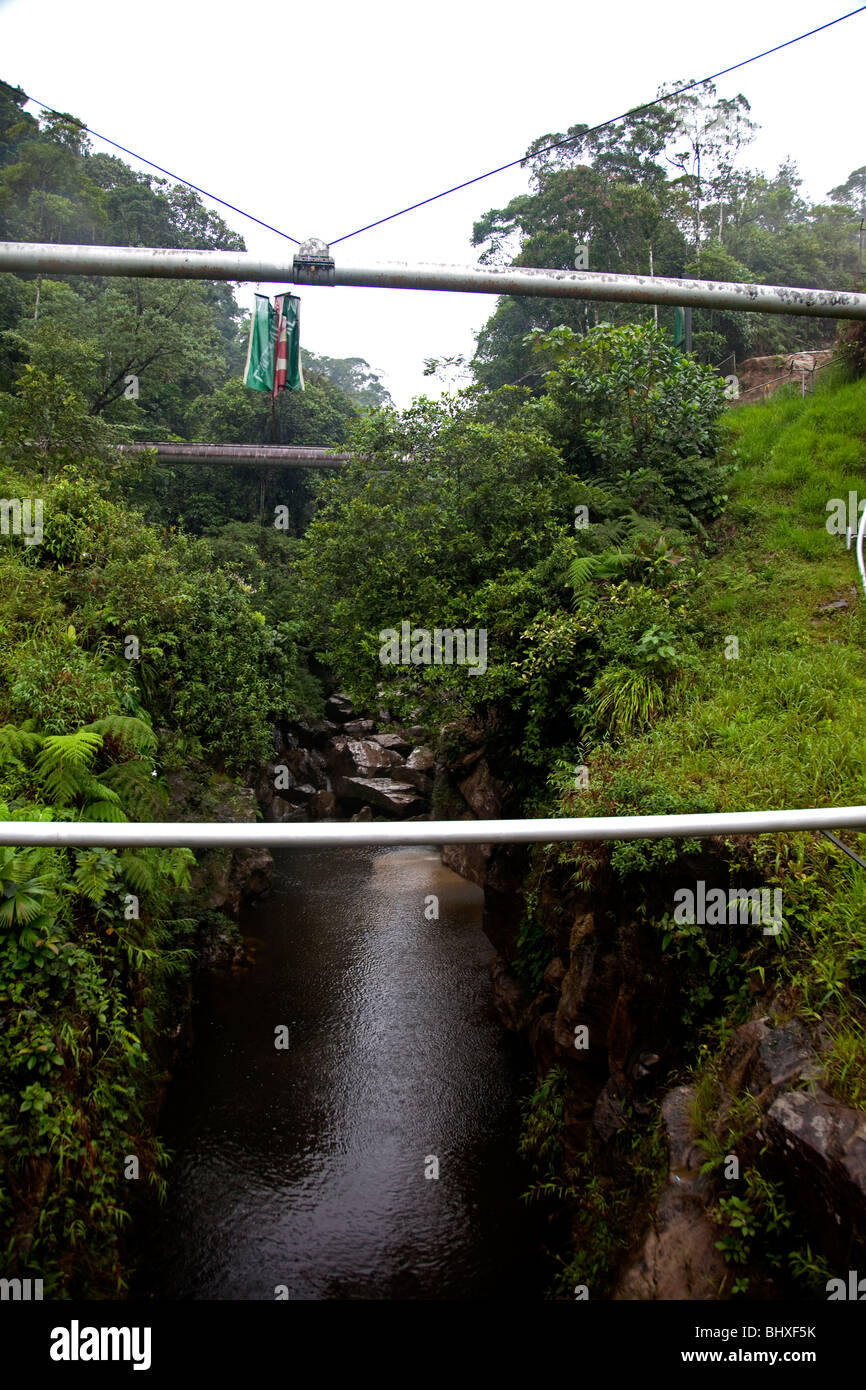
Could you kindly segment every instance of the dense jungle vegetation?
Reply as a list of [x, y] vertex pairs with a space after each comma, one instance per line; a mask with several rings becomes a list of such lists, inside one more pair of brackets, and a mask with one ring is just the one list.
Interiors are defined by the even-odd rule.
[[[270, 404], [241, 385], [247, 326], [226, 284], [0, 276], [0, 490], [5, 498], [42, 498], [44, 537], [0, 536], [0, 819], [158, 820], [166, 813], [169, 774], [195, 764], [241, 780], [267, 757], [273, 720], [318, 715], [331, 688], [429, 728], [478, 724], [513, 814], [553, 816], [846, 804], [864, 801], [864, 626], [853, 556], [827, 527], [827, 503], [864, 486], [866, 410], [862, 333], [839, 332], [839, 359], [806, 400], [787, 392], [765, 405], [728, 410], [718, 365], [728, 358], [834, 344], [835, 322], [695, 311], [693, 354], [674, 348], [672, 310], [503, 298], [481, 332], [468, 388], [397, 412], [365, 359], [304, 355], [307, 391], [277, 399], [277, 441], [348, 447], [355, 461], [330, 478], [241, 469], [165, 467], [115, 450], [128, 441], [270, 442]], [[128, 1287], [126, 1156], [139, 1155], [144, 1182], [159, 1189], [168, 1170], [150, 1113], [176, 984], [192, 970], [206, 917], [188, 891], [195, 862], [189, 851], [0, 849], [0, 1221], [7, 1273], [44, 1277], [46, 1297], [112, 1296]], [[745, 98], [720, 103], [706, 90], [592, 136], [576, 124], [569, 149], [537, 154], [559, 136], [540, 136], [527, 153], [531, 191], [478, 221], [472, 239], [489, 263], [571, 267], [576, 241], [588, 246], [590, 268], [860, 290], [866, 167], [811, 206], [790, 162], [771, 177], [739, 166], [752, 129]], [[866, 877], [825, 840], [801, 833], [727, 843], [730, 870], [785, 888], [785, 931], [744, 954], [730, 935], [674, 927], [659, 888], [684, 848], [670, 841], [537, 848], [527, 877], [528, 902], [544, 874], [583, 884], [615, 883], [680, 964], [683, 1073], [705, 1077], [757, 989], [786, 996], [805, 1019], [830, 1018], [834, 1093], [855, 1107], [866, 1105]], [[244, 243], [192, 193], [94, 151], [74, 116], [29, 117], [21, 90], [0, 83], [0, 239], [237, 249]], [[380, 632], [406, 620], [419, 627], [486, 628], [489, 665], [483, 680], [456, 666], [382, 667]], [[556, 1147], [556, 1076], [548, 1077], [528, 1108], [527, 1151], [536, 1155], [539, 1183], [586, 1201], [590, 1177], [562, 1170]], [[613, 1197], [592, 1186], [585, 1260], [609, 1260]], [[529, 988], [546, 967], [545, 922], [528, 914], [519, 966]], [[753, 1240], [766, 1231], [767, 1194], [752, 1197]], [[289, 507], [289, 530], [274, 527], [275, 506]]]

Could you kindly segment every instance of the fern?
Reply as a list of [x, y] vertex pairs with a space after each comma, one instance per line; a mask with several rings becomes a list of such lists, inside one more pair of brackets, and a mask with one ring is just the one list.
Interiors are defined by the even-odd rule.
[[164, 786], [154, 778], [152, 761], [146, 757], [121, 763], [112, 763], [99, 777], [100, 782], [118, 792], [125, 809], [137, 818], [143, 820], [160, 818], [159, 814], [168, 803], [168, 794]]
[[67, 735], [45, 735], [36, 763], [36, 774], [51, 800], [58, 806], [68, 806], [81, 791], [82, 776], [91, 765], [102, 743], [102, 736], [96, 732], [82, 729]]
[[139, 850], [126, 850], [121, 853], [119, 862], [123, 877], [137, 895], [144, 896], [153, 893], [157, 887], [160, 879], [160, 866], [159, 859], [152, 849], [141, 849]]
[[576, 557], [569, 566], [567, 573], [567, 581], [576, 592], [586, 587], [590, 580], [595, 575], [598, 565], [599, 557], [595, 554]]
[[105, 849], [95, 848], [76, 852], [75, 857], [76, 865], [73, 876], [74, 882], [80, 893], [94, 903], [100, 903], [113, 882], [118, 870], [117, 853]]
[[573, 589], [577, 598], [593, 579], [608, 579], [616, 577], [624, 573], [625, 556], [618, 548], [612, 547], [599, 554], [577, 556], [570, 564], [567, 573], [567, 580]]
[[51, 896], [52, 886], [48, 876], [35, 874], [34, 870], [41, 867], [42, 856], [26, 851], [18, 851], [10, 847], [3, 847], [0, 851], [0, 927], [18, 926], [35, 928], [49, 919], [45, 916], [46, 900]]
[[28, 721], [25, 725], [20, 728], [9, 724], [0, 727], [0, 765], [21, 761], [29, 754], [36, 752], [42, 746], [43, 736], [29, 728], [33, 721]]
[[86, 814], [82, 814], [80, 820], [102, 823], [122, 823], [127, 821], [126, 815], [118, 804], [105, 800], [89, 802], [83, 809]]
[[123, 748], [139, 755], [151, 755], [156, 751], [158, 740], [152, 729], [141, 718], [113, 714], [85, 725], [86, 731], [92, 731], [100, 735], [105, 739], [113, 739]]

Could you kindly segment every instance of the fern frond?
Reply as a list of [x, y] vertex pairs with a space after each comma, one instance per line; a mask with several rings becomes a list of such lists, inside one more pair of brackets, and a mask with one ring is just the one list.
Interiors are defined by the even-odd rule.
[[136, 717], [113, 714], [85, 725], [86, 730], [96, 732], [104, 738], [109, 738], [118, 742], [123, 747], [140, 755], [149, 755], [156, 751], [158, 740], [152, 729], [142, 720]]
[[120, 856], [120, 867], [124, 878], [136, 894], [140, 896], [152, 893], [159, 883], [159, 863], [152, 849], [142, 849], [140, 850], [125, 850]]
[[0, 727], [0, 765], [20, 761], [36, 751], [43, 745], [43, 735], [23, 727], [18, 727], [8, 724]]
[[117, 791], [125, 810], [140, 820], [161, 819], [160, 813], [168, 803], [168, 794], [163, 784], [152, 776], [153, 766], [150, 759], [144, 758], [110, 765], [99, 777], [99, 781]]
[[95, 777], [87, 773], [80, 778], [80, 794], [86, 803], [108, 802], [122, 808], [121, 798], [115, 790], [103, 782], [100, 777]]
[[36, 763], [36, 774], [50, 798], [56, 805], [65, 806], [79, 793], [82, 778], [102, 744], [102, 736], [96, 732], [82, 729], [68, 735], [46, 735]]
[[598, 555], [585, 555], [576, 557], [569, 566], [567, 573], [567, 581], [576, 592], [586, 587], [590, 580], [595, 574], [598, 564]]
[[95, 903], [101, 902], [116, 876], [118, 865], [117, 854], [110, 850], [96, 848], [76, 852], [76, 865], [73, 876], [74, 882], [83, 896]]
[[127, 818], [122, 809], [116, 803], [101, 800], [90, 802], [83, 809], [87, 813], [80, 818], [83, 820], [104, 823], [119, 823], [126, 822]]

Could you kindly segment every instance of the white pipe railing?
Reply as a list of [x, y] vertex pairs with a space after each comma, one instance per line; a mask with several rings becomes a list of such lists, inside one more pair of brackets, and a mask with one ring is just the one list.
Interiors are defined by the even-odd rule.
[[866, 830], [866, 806], [699, 814], [596, 817], [440, 821], [317, 823], [98, 823], [79, 821], [0, 821], [0, 844], [22, 846], [127, 848], [147, 846], [205, 848], [216, 847], [319, 848], [429, 844], [491, 844], [680, 837], [689, 838], [847, 828]]

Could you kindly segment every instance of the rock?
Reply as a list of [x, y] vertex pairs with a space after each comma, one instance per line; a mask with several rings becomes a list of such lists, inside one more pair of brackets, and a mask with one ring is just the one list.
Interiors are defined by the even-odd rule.
[[632, 1076], [635, 1081], [641, 1080], [650, 1075], [652, 1070], [661, 1059], [657, 1053], [641, 1052], [632, 1069]]
[[272, 806], [271, 820], [275, 823], [306, 823], [310, 818], [307, 807], [302, 805], [295, 805], [285, 801], [276, 800]]
[[312, 800], [316, 794], [317, 790], [314, 786], [307, 784], [301, 784], [292, 788], [291, 792], [287, 794], [287, 798], [294, 804], [304, 804]]
[[681, 1085], [666, 1094], [660, 1106], [666, 1130], [669, 1154], [669, 1174], [695, 1185], [695, 1190], [708, 1191], [711, 1185], [711, 1179], [701, 1176], [700, 1169], [707, 1157], [699, 1145], [694, 1131], [693, 1112], [696, 1089], [695, 1085]]
[[402, 765], [393, 769], [394, 778], [415, 787], [428, 800], [432, 794], [433, 784], [432, 779], [427, 773]]
[[702, 1201], [678, 1184], [670, 1183], [663, 1190], [652, 1223], [639, 1254], [620, 1279], [612, 1295], [614, 1301], [650, 1301], [667, 1300], [709, 1301], [718, 1299], [728, 1273], [722, 1255], [715, 1247], [720, 1234], [708, 1215]]
[[766, 1144], [767, 1157], [760, 1157], [762, 1166], [768, 1160], [799, 1195], [798, 1223], [802, 1222], [812, 1240], [819, 1240], [831, 1262], [847, 1268], [845, 1262], [866, 1250], [866, 1114], [851, 1109], [817, 1088], [814, 1094], [801, 1090], [788, 1090], [773, 1101], [755, 1136], [762, 1152]]
[[847, 610], [849, 607], [849, 602], [843, 598], [835, 601], [819, 606], [817, 612], [822, 613], [839, 610]]
[[342, 725], [342, 732], [355, 737], [373, 734], [376, 727], [374, 721], [367, 719], [353, 719]]
[[316, 820], [329, 820], [336, 818], [337, 808], [336, 798], [331, 790], [318, 790], [315, 795], [310, 806], [310, 811]]
[[232, 879], [240, 880], [242, 887], [242, 897], [260, 896], [268, 892], [271, 886], [274, 866], [273, 855], [265, 847], [249, 847], [235, 850], [232, 871]]
[[[443, 846], [441, 858], [444, 865], [468, 880], [484, 887], [487, 880], [487, 867], [493, 846], [480, 844], [448, 844]], [[472, 819], [469, 815], [462, 819]]]
[[381, 733], [372, 735], [372, 740], [384, 748], [403, 754], [408, 752], [412, 746], [409, 740], [397, 733]]
[[414, 747], [406, 760], [406, 767], [415, 770], [432, 773], [435, 766], [434, 754], [429, 747], [423, 745]]
[[544, 985], [551, 990], [558, 990], [559, 987], [566, 974], [566, 966], [562, 958], [557, 956], [550, 962], [545, 970], [543, 978]]
[[344, 724], [352, 719], [355, 712], [352, 703], [346, 695], [341, 693], [334, 693], [327, 699], [324, 710], [326, 718], [334, 721], [340, 724]]
[[337, 776], [334, 781], [334, 792], [338, 798], [363, 802], [389, 812], [401, 818], [424, 810], [424, 805], [415, 788], [386, 778], [374, 778]]
[[324, 719], [318, 720], [301, 718], [292, 725], [293, 733], [289, 736], [294, 740], [291, 744], [287, 738], [287, 746], [298, 746], [298, 744], [322, 745], [340, 731], [342, 726], [329, 720]]
[[[597, 1004], [590, 1011], [587, 1007], [591, 994], [596, 968], [597, 946], [593, 913], [589, 912], [579, 915], [572, 927], [570, 939], [570, 964], [561, 977], [553, 1027], [555, 1043], [570, 1059], [587, 1060], [590, 1053], [603, 1045], [606, 1029], [603, 1017], [599, 1016]], [[584, 1024], [589, 1028], [589, 1050], [575, 1050], [575, 1025]]]
[[503, 1025], [511, 1031], [517, 1031], [527, 1002], [524, 991], [516, 978], [509, 969], [503, 957], [497, 951], [491, 961], [490, 972], [494, 995], [494, 1003]]
[[424, 740], [426, 733], [424, 726], [418, 725], [411, 725], [407, 731], [411, 739], [412, 739], [416, 742], [420, 742]]
[[350, 817], [350, 822], [367, 822], [372, 821], [373, 817], [372, 808], [368, 805], [366, 805]]
[[459, 784], [461, 794], [479, 819], [496, 819], [501, 815], [502, 803], [501, 784], [494, 779], [485, 760], [481, 760], [469, 777]]
[[593, 1123], [597, 1133], [605, 1144], [617, 1133], [628, 1124], [622, 1100], [616, 1093], [616, 1086], [611, 1078], [602, 1090], [597, 1099], [593, 1113]]
[[718, 1298], [727, 1276], [726, 1264], [715, 1245], [720, 1233], [706, 1210], [705, 1201], [712, 1182], [699, 1173], [705, 1156], [697, 1142], [691, 1118], [695, 1087], [684, 1084], [665, 1095], [661, 1108], [666, 1128], [669, 1152], [668, 1180], [660, 1195], [650, 1228], [645, 1234], [639, 1252], [622, 1274], [612, 1295], [614, 1301], [711, 1300]]
[[337, 737], [333, 739], [327, 755], [333, 774], [344, 777], [376, 777], [396, 766], [402, 766], [402, 760], [399, 755], [372, 740]]
[[[747, 1088], [754, 1094], [760, 1094], [769, 1088], [775, 1095], [798, 1080], [819, 1080], [823, 1074], [813, 1052], [805, 1030], [799, 1022], [793, 1020], [773, 1029], [767, 1029], [758, 1040], [751, 1060], [744, 1070], [743, 1079]], [[726, 1090], [730, 1086], [725, 1077]]]
[[483, 748], [476, 748], [467, 752], [457, 759], [448, 765], [451, 772], [455, 774], [464, 773], [474, 766], [483, 756]]

